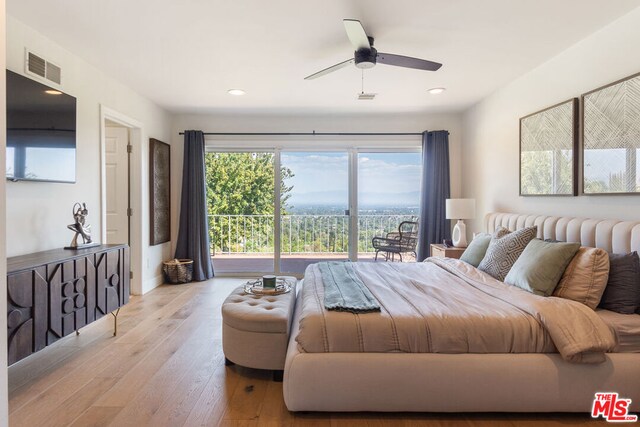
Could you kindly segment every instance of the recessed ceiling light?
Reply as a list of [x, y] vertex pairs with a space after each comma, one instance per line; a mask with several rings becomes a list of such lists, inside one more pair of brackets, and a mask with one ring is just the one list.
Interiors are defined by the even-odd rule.
[[437, 88], [432, 88], [428, 90], [429, 93], [433, 95], [439, 94], [443, 93], [446, 89], [441, 87], [435, 87]]
[[63, 93], [60, 91], [51, 89], [49, 90], [45, 90], [45, 93], [51, 95], [60, 95]]
[[241, 89], [229, 89], [228, 92], [228, 94], [236, 96], [240, 96], [245, 94], [245, 91]]

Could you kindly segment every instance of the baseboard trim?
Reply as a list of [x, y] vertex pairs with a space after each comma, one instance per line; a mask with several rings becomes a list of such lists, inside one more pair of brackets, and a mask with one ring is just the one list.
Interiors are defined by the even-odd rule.
[[162, 274], [160, 274], [150, 279], [146, 280], [143, 284], [142, 294], [144, 295], [145, 294], [157, 287], [163, 284], [164, 284], [164, 278]]

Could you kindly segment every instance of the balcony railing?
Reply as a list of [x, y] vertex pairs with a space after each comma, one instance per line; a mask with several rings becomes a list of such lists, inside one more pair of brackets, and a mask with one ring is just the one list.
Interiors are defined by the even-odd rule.
[[[348, 254], [349, 216], [345, 215], [283, 215], [281, 225], [281, 254], [296, 254], [341, 253]], [[213, 254], [274, 253], [274, 215], [209, 215], [211, 249]], [[387, 214], [383, 215], [358, 215], [358, 253], [376, 252], [371, 245], [371, 239], [375, 236], [385, 236], [387, 232], [397, 231], [398, 225], [403, 221], [416, 221], [418, 216], [405, 214]]]

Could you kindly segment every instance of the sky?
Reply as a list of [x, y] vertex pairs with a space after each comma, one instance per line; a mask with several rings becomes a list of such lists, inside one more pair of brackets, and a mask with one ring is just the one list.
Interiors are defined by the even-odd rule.
[[[421, 159], [421, 153], [358, 153], [358, 166], [359, 206], [369, 205], [392, 204], [417, 206], [419, 202]], [[295, 205], [316, 203], [323, 204], [341, 204], [346, 207], [348, 203], [348, 153], [312, 152], [282, 152], [281, 165], [290, 168], [296, 176], [286, 181], [287, 186], [294, 185], [289, 203]]]

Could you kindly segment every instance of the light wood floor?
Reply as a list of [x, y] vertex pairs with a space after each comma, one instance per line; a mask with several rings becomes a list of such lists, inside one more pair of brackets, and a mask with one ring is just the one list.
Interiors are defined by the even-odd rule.
[[241, 279], [215, 279], [207, 282], [176, 286], [162, 286], [142, 297], [135, 297], [120, 312], [118, 337], [112, 337], [112, 317], [108, 316], [82, 329], [79, 336], [72, 335], [9, 368], [10, 422], [11, 426], [201, 426], [307, 426], [474, 426], [581, 425], [594, 422], [588, 415], [486, 414], [333, 414], [317, 413], [295, 414], [287, 412], [282, 397], [282, 384], [271, 381], [270, 373], [236, 367], [225, 367], [221, 344], [221, 323], [220, 306], [227, 294], [240, 283]]

